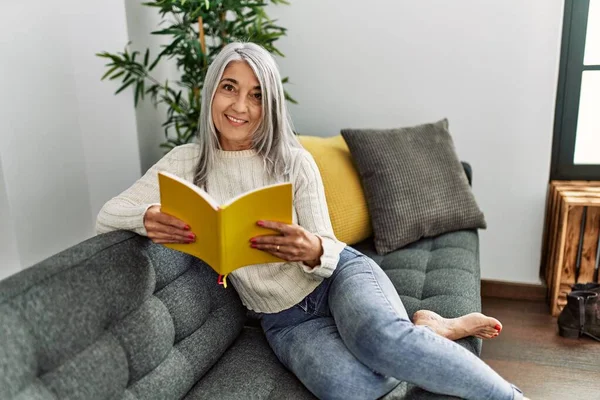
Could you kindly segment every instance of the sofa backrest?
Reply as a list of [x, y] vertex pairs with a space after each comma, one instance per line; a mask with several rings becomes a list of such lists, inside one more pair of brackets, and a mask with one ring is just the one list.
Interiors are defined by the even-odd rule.
[[152, 243], [147, 239], [129, 232], [119, 231], [96, 236], [0, 282], [0, 399], [174, 399], [183, 397], [220, 357], [240, 333], [245, 320], [245, 311], [234, 289], [225, 289], [217, 284], [217, 276], [212, 269], [197, 259]]

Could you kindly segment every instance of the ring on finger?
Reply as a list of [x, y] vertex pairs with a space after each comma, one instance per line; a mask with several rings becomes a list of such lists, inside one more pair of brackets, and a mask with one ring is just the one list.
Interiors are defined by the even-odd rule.
[[276, 251], [279, 251], [280, 247], [280, 245], [277, 245], [276, 247]]

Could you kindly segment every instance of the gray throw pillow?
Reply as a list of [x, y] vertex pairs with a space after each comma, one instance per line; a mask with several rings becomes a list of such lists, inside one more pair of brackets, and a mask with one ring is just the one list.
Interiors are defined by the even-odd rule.
[[487, 228], [484, 216], [476, 203], [463, 168], [457, 156], [449, 130], [447, 118], [435, 123], [397, 129], [381, 130], [368, 130], [343, 129], [341, 133], [347, 144], [360, 176], [373, 226], [375, 248], [379, 254], [385, 254], [425, 237], [435, 236], [448, 232], [466, 229]]

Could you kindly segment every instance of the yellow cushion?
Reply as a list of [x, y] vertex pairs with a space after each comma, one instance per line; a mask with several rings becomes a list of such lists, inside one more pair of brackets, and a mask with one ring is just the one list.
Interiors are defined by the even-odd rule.
[[354, 244], [371, 236], [372, 230], [369, 214], [359, 175], [353, 163], [349, 149], [342, 136], [338, 135], [333, 137], [297, 136], [305, 149], [311, 153], [320, 171], [324, 186], [330, 217], [335, 235], [339, 240], [348, 244]]

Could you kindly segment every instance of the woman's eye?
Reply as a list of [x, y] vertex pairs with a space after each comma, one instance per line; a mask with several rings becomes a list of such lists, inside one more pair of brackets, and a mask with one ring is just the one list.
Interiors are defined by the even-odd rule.
[[235, 89], [233, 85], [229, 84], [224, 84], [223, 87], [224, 90], [229, 91], [234, 91]]
[[254, 96], [253, 97], [258, 100], [261, 100], [262, 98], [262, 93], [256, 93], [252, 95]]

